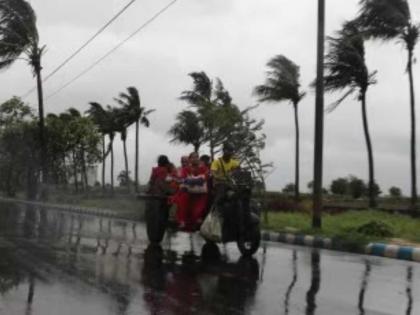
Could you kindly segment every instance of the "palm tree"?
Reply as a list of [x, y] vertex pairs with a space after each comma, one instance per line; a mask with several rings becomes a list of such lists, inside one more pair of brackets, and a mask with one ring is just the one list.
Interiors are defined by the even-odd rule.
[[120, 133], [121, 137], [121, 141], [123, 142], [124, 160], [125, 164], [125, 173], [127, 177], [127, 187], [129, 191], [130, 189], [130, 185], [128, 176], [129, 174], [128, 162], [127, 149], [126, 143], [127, 137], [127, 129], [132, 122], [132, 120], [128, 112], [123, 108], [124, 109], [118, 108], [114, 108], [113, 111], [114, 116], [116, 121], [115, 120], [116, 126], [116, 131]]
[[101, 104], [94, 102], [90, 102], [90, 108], [87, 112], [92, 119], [96, 125], [99, 131], [102, 135], [102, 188], [105, 192], [105, 178], [106, 160], [105, 137], [110, 131], [110, 127], [109, 116], [107, 112]]
[[415, 209], [417, 201], [417, 187], [416, 164], [416, 123], [415, 100], [413, 70], [414, 54], [414, 50], [418, 42], [420, 34], [420, 25], [414, 23], [411, 16], [411, 12], [408, 0], [360, 0], [361, 9], [359, 15], [356, 20], [361, 28], [366, 38], [377, 39], [385, 41], [396, 39], [404, 44], [408, 54], [407, 71], [409, 79], [410, 91], [411, 130], [411, 152], [410, 156], [411, 162], [411, 182], [412, 186], [411, 197], [411, 206]]
[[40, 134], [42, 167], [43, 175], [43, 182], [47, 184], [48, 176], [47, 158], [45, 132], [44, 111], [42, 81], [41, 72], [42, 68], [41, 63], [41, 58], [46, 46], [40, 47], [39, 42], [39, 37], [36, 25], [36, 15], [31, 6], [26, 0], [0, 0], [0, 68], [4, 68], [9, 66], [23, 54], [27, 55], [25, 59], [29, 64], [37, 81], [39, 118], [39, 126]]
[[328, 92], [347, 90], [343, 96], [328, 109], [330, 111], [334, 110], [337, 106], [349, 96], [356, 92], [358, 93], [358, 99], [361, 103], [362, 109], [363, 128], [367, 147], [369, 172], [369, 207], [376, 207], [375, 192], [374, 165], [371, 140], [369, 132], [366, 105], [366, 96], [369, 86], [376, 83], [374, 79], [376, 72], [370, 73], [366, 65], [364, 41], [357, 26], [354, 22], [348, 22], [344, 24], [343, 29], [338, 32], [336, 37], [329, 37], [329, 51], [326, 57], [326, 61], [325, 65], [327, 73], [324, 79], [325, 88]]
[[153, 109], [149, 110], [141, 106], [141, 102], [139, 93], [136, 87], [127, 87], [127, 93], [120, 93], [119, 98], [116, 99], [117, 103], [121, 105], [125, 110], [131, 118], [131, 121], [136, 125], [135, 152], [135, 191], [138, 192], [139, 190], [139, 134], [140, 125], [143, 125], [148, 128], [150, 126], [150, 122], [147, 116], [156, 110]]
[[202, 126], [204, 134], [204, 142], [208, 142], [209, 144], [211, 158], [214, 159], [216, 148], [222, 142], [226, 140], [227, 135], [220, 131], [225, 127], [223, 122], [225, 121], [229, 125], [233, 122], [228, 118], [235, 117], [239, 115], [232, 103], [232, 99], [228, 92], [224, 87], [220, 79], [216, 79], [215, 85], [205, 72], [193, 72], [188, 75], [193, 79], [193, 87], [191, 90], [183, 91], [180, 98], [196, 109], [197, 116]]
[[115, 110], [111, 106], [107, 105], [107, 112], [109, 119], [109, 126], [108, 135], [110, 140], [109, 144], [109, 148], [108, 151], [110, 152], [111, 156], [110, 176], [111, 178], [111, 191], [113, 194], [114, 190], [114, 158], [113, 141], [114, 143], [115, 134], [118, 130], [118, 122], [117, 118], [115, 114]]
[[189, 145], [193, 145], [194, 149], [194, 152], [199, 152], [199, 150], [204, 141], [204, 133], [202, 127], [201, 127], [199, 118], [195, 112], [187, 110], [184, 110], [178, 114], [176, 118], [176, 122], [169, 131], [169, 134], [173, 136], [171, 142], [176, 142], [183, 143]]
[[295, 129], [296, 134], [295, 141], [295, 200], [298, 201], [300, 196], [299, 191], [299, 130], [298, 105], [305, 95], [305, 93], [300, 90], [300, 70], [297, 65], [283, 55], [278, 55], [271, 59], [267, 64], [268, 69], [266, 81], [263, 85], [257, 86], [254, 91], [254, 94], [259, 97], [259, 102], [278, 102], [287, 101], [292, 103], [294, 109]]

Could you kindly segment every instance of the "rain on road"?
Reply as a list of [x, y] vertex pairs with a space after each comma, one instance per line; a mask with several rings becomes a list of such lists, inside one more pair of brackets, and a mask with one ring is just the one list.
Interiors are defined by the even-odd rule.
[[299, 314], [344, 315], [348, 314], [375, 315], [420, 314], [420, 264], [300, 247], [264, 243], [253, 259], [241, 259], [234, 243], [225, 247], [219, 246], [222, 257], [218, 260], [209, 260], [201, 254], [204, 243], [199, 236], [182, 233], [169, 233], [160, 247], [150, 247], [147, 242], [144, 225], [138, 222], [79, 215], [8, 203], [0, 205], [0, 315], [67, 315], [196, 314]]

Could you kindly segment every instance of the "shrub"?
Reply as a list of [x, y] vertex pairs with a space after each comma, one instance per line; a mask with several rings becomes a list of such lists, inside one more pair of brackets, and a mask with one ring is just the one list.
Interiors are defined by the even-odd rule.
[[385, 223], [380, 221], [369, 221], [369, 222], [360, 226], [356, 229], [356, 232], [367, 236], [380, 237], [392, 237], [394, 234], [392, 227]]

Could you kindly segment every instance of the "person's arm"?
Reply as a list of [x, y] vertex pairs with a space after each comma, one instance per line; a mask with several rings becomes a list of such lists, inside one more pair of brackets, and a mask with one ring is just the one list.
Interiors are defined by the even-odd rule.
[[218, 160], [214, 160], [211, 165], [210, 171], [213, 178], [217, 180], [222, 178], [224, 177], [219, 174], [221, 174], [220, 170], [221, 166], [220, 165], [220, 161]]
[[240, 162], [237, 160], [232, 160], [232, 170], [240, 169], [241, 165], [240, 167]]

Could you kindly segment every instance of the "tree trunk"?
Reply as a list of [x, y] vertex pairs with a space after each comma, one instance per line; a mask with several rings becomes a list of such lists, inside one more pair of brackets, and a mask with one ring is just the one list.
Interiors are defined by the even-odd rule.
[[135, 190], [137, 194], [139, 192], [139, 188], [138, 167], [139, 160], [138, 162], [139, 156], [139, 120], [137, 120], [136, 123], [136, 129], [135, 148]]
[[111, 136], [110, 140], [110, 144], [111, 162], [111, 193], [114, 193], [114, 160], [113, 143], [114, 138], [115, 137]]
[[321, 228], [322, 223], [321, 219], [323, 206], [322, 201], [322, 187], [323, 165], [323, 149], [324, 117], [324, 72], [325, 30], [325, 0], [318, 0], [318, 29], [317, 52], [317, 69], [316, 92], [315, 128], [314, 161], [314, 181], [313, 204], [313, 211], [312, 226], [315, 228]]
[[300, 179], [299, 172], [299, 167], [300, 155], [299, 144], [300, 140], [299, 131], [298, 108], [298, 104], [296, 103], [297, 104], [293, 104], [294, 109], [295, 123], [295, 133], [296, 131], [295, 140], [295, 202], [298, 202], [300, 198], [299, 185], [300, 184], [299, 177]]
[[42, 77], [41, 72], [42, 69], [41, 64], [41, 53], [38, 48], [38, 55], [34, 57], [34, 68], [36, 76], [37, 82], [38, 103], [39, 119], [39, 129], [41, 152], [41, 158], [42, 178], [42, 182], [44, 186], [42, 190], [41, 197], [44, 201], [48, 199], [47, 185], [48, 183], [47, 147], [46, 143], [45, 134], [44, 108], [43, 97]]
[[74, 151], [72, 152], [73, 166], [73, 173], [75, 189], [75, 190], [77, 194], [79, 190], [78, 187], [78, 180], [77, 171], [76, 156]]
[[411, 185], [411, 206], [414, 211], [416, 209], [417, 199], [417, 192], [416, 159], [416, 122], [415, 101], [414, 82], [412, 65], [413, 67], [413, 51], [409, 49], [408, 54], [408, 69], [410, 88], [410, 99], [411, 121]]
[[13, 179], [13, 167], [10, 165], [7, 171], [6, 182], [6, 192], [8, 197], [14, 197], [13, 190], [12, 177]]
[[376, 208], [376, 198], [374, 188], [375, 183], [374, 176], [374, 165], [372, 147], [369, 130], [368, 125], [367, 113], [366, 106], [366, 92], [362, 92], [362, 113], [364, 133], [367, 147], [368, 157], [369, 179], [368, 189], [369, 197], [369, 208]]
[[68, 181], [67, 174], [67, 170], [66, 157], [66, 153], [64, 153], [62, 157], [62, 161], [64, 169], [62, 173], [63, 175], [63, 183], [65, 188], [67, 188]]
[[215, 151], [213, 135], [213, 131], [211, 129], [209, 133], [210, 137], [209, 142], [210, 152], [211, 160], [213, 161], [215, 156], [215, 152], [213, 151]]
[[194, 152], [197, 153], [198, 153], [200, 148], [200, 144], [197, 144], [197, 143], [193, 145], [194, 147]]
[[106, 155], [105, 140], [105, 136], [103, 133], [102, 142], [102, 189], [104, 194], [105, 192], [105, 177], [106, 159]]
[[127, 183], [127, 188], [129, 192], [130, 190], [129, 174], [128, 163], [127, 151], [126, 142], [126, 137], [124, 137], [123, 141], [124, 159], [125, 164], [125, 168]]
[[83, 177], [85, 189], [87, 191], [89, 190], [88, 183], [87, 170], [85, 156], [85, 150], [83, 149], [81, 150], [82, 166]]

